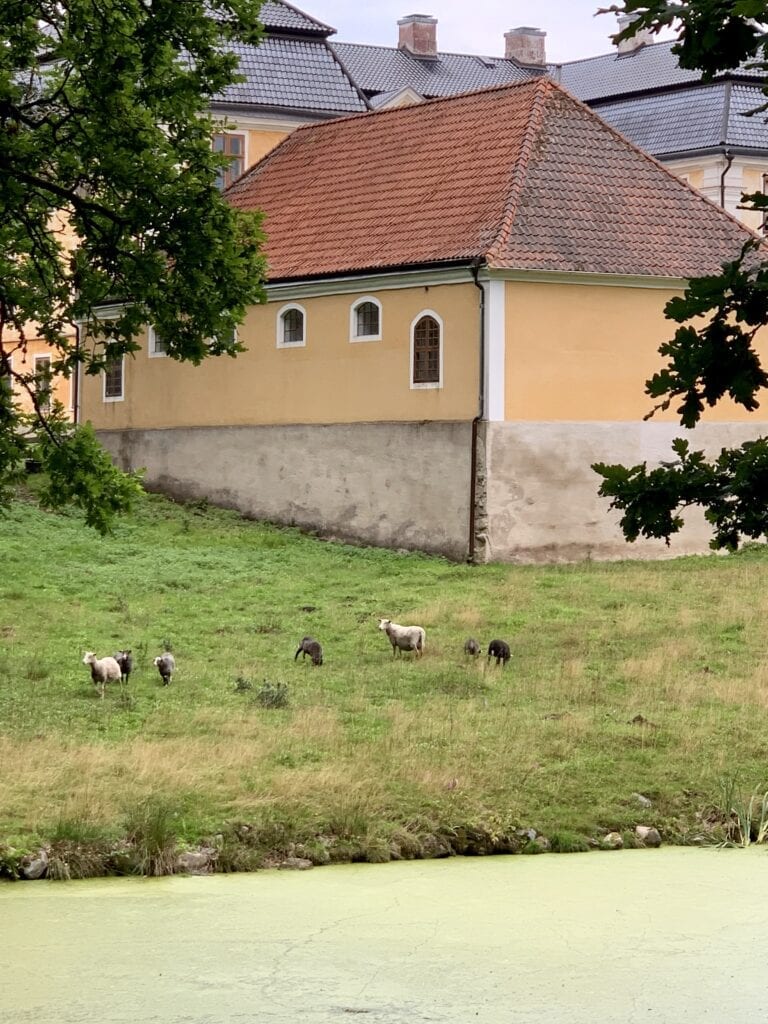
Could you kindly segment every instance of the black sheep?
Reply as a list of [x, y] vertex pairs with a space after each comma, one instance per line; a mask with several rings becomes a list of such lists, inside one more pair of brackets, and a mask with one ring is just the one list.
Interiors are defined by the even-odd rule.
[[114, 658], [117, 662], [120, 668], [121, 674], [121, 683], [127, 683], [133, 668], [132, 650], [123, 650], [115, 653]]
[[488, 653], [488, 662], [492, 657], [496, 657], [496, 665], [502, 664], [504, 667], [510, 658], [510, 649], [508, 643], [502, 640], [495, 639], [489, 644]]
[[474, 638], [470, 637], [466, 641], [464, 645], [464, 653], [473, 657], [480, 655], [480, 645]]

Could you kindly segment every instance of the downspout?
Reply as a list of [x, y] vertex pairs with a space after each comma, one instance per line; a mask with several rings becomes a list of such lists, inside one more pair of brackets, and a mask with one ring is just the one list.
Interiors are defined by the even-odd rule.
[[480, 292], [479, 316], [479, 378], [478, 411], [472, 422], [471, 437], [471, 464], [468, 556], [468, 563], [474, 563], [476, 553], [475, 548], [476, 499], [477, 493], [477, 446], [479, 425], [485, 415], [485, 315], [486, 293], [478, 278], [480, 268], [484, 265], [480, 259], [473, 264], [472, 269], [474, 283]]
[[720, 205], [725, 210], [725, 180], [734, 160], [734, 156], [728, 148], [728, 142], [730, 115], [732, 92], [732, 81], [728, 80], [725, 84], [725, 91], [721, 137], [726, 161], [720, 180]]
[[75, 353], [77, 357], [75, 366], [73, 386], [72, 405], [73, 403], [73, 421], [75, 425], [79, 425], [80, 415], [80, 376], [81, 368], [79, 356], [80, 356], [81, 341], [80, 328], [79, 324], [75, 324]]

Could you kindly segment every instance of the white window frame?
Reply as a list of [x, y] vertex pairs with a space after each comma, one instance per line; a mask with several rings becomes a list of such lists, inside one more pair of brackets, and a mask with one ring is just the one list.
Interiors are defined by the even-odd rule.
[[148, 341], [147, 348], [149, 358], [167, 358], [169, 352], [165, 351], [156, 351], [156, 343], [158, 336], [155, 326], [150, 324], [147, 329], [147, 335]]
[[[44, 412], [50, 413], [55, 400], [54, 389], [54, 381], [52, 372], [49, 372], [49, 379], [48, 381], [49, 387], [48, 402], [42, 407]], [[37, 354], [33, 357], [34, 365], [34, 375], [36, 383], [38, 378], [38, 363], [42, 361], [47, 361], [49, 367], [49, 371], [52, 365], [52, 356], [49, 352], [44, 354]]]
[[[241, 158], [242, 158], [243, 168], [240, 175], [232, 178], [230, 185], [249, 169], [248, 153], [249, 149], [250, 133], [247, 129], [238, 127], [234, 125], [227, 125], [227, 127], [219, 127], [214, 129], [211, 136], [211, 146], [213, 146], [213, 136], [218, 135], [225, 135], [229, 136], [236, 135], [241, 137], [243, 141], [242, 146], [243, 150]], [[222, 191], [230, 186], [223, 185]]]
[[[382, 340], [383, 324], [383, 312], [381, 302], [373, 296], [368, 295], [360, 298], [354, 301], [350, 309], [350, 328], [349, 339], [350, 343], [361, 343], [378, 341]], [[358, 307], [365, 303], [371, 303], [378, 307], [379, 325], [379, 332], [375, 335], [359, 335], [356, 333], [357, 329], [357, 313]]]
[[[445, 333], [443, 319], [433, 309], [424, 309], [415, 316], [410, 325], [410, 349], [409, 372], [409, 382], [411, 390], [419, 390], [442, 389], [444, 385], [444, 361]], [[439, 377], [437, 382], [414, 383], [414, 351], [415, 329], [418, 322], [426, 316], [432, 317], [438, 324], [440, 330]]]
[[125, 397], [125, 357], [120, 355], [121, 373], [121, 392], [119, 396], [114, 396], [108, 397], [106, 394], [106, 371], [103, 369], [101, 375], [102, 379], [102, 393], [103, 403], [111, 403], [124, 401]]
[[[297, 303], [289, 303], [282, 306], [277, 312], [276, 325], [276, 347], [280, 349], [293, 349], [306, 347], [307, 341], [307, 314], [305, 308], [301, 305]], [[301, 341], [288, 342], [284, 341], [284, 315], [291, 310], [297, 310], [302, 313], [303, 321], [303, 336]]]
[[[214, 344], [216, 340], [215, 336], [205, 338], [205, 344], [210, 347]], [[239, 334], [237, 327], [233, 328], [233, 344], [237, 344], [238, 340]]]

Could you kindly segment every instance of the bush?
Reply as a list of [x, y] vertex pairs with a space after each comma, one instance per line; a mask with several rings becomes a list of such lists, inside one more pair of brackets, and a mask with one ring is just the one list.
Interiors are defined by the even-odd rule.
[[287, 685], [283, 683], [272, 684], [265, 681], [261, 688], [255, 696], [255, 701], [261, 706], [265, 708], [285, 708], [289, 706], [289, 689]]

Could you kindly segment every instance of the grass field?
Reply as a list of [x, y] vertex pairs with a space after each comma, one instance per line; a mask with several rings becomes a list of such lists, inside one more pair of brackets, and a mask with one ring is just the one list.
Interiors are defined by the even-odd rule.
[[[505, 835], [518, 826], [537, 828], [562, 847], [641, 823], [657, 825], [671, 841], [693, 841], [711, 821], [724, 784], [745, 793], [768, 785], [768, 655], [768, 551], [756, 547], [734, 556], [550, 567], [464, 566], [433, 558], [331, 544], [201, 506], [177, 506], [153, 495], [107, 539], [96, 537], [77, 517], [46, 514], [28, 494], [0, 522], [0, 844], [22, 850], [42, 841], [84, 845], [131, 840], [151, 818], [166, 843], [234, 842], [222, 865], [252, 867], [271, 854], [333, 848], [338, 856], [374, 859], [425, 852], [434, 833]], [[87, 648], [102, 655], [130, 646], [137, 664], [126, 693], [113, 686], [101, 702], [80, 659]], [[377, 616], [425, 626], [428, 644], [423, 660], [393, 659]], [[513, 658], [505, 671], [467, 660], [461, 651], [466, 636], [508, 639]], [[318, 636], [326, 650], [324, 667], [292, 660], [303, 634]], [[150, 661], [166, 644], [179, 665], [172, 686], [164, 689]], [[287, 708], [262, 707], [258, 695], [265, 682], [288, 686]], [[652, 809], [638, 807], [636, 791], [652, 799]]]

